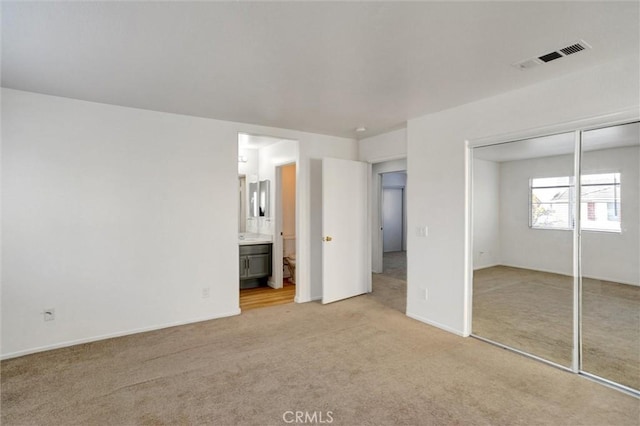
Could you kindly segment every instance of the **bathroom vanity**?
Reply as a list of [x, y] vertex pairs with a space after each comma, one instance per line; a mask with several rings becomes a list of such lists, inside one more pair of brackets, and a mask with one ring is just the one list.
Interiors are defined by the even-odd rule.
[[243, 235], [241, 234], [239, 238], [239, 265], [240, 289], [253, 288], [265, 285], [272, 272], [272, 246], [271, 237], [258, 235], [252, 236]]

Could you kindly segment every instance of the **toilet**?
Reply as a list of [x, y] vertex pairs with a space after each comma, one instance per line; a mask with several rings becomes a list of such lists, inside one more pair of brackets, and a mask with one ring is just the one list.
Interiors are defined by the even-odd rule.
[[296, 257], [295, 253], [288, 255], [284, 257], [283, 261], [284, 265], [288, 268], [290, 275], [290, 279], [293, 284], [295, 284]]

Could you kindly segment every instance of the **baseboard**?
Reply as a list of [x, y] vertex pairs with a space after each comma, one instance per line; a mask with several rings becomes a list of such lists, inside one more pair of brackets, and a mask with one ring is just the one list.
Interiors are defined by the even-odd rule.
[[411, 313], [407, 312], [406, 311], [406, 315], [411, 318], [421, 322], [435, 327], [451, 333], [457, 335], [461, 337], [468, 337], [469, 335], [445, 325]]
[[501, 263], [494, 263], [492, 264], [484, 265], [482, 266], [474, 267], [474, 271], [490, 268], [498, 266], [507, 266]]
[[560, 275], [572, 277], [572, 273], [568, 273], [555, 270], [538, 268], [534, 268], [526, 266], [514, 264], [506, 263], [505, 264], [504, 262], [494, 266], [501, 266], [528, 270], [538, 272], [550, 273]]
[[623, 280], [610, 278], [602, 277], [587, 276], [583, 276], [584, 279], [590, 279], [602, 281], [607, 281], [609, 282], [621, 284], [633, 286], [640, 286], [640, 284], [638, 283], [634, 283]]
[[307, 299], [300, 299], [296, 296], [294, 299], [294, 302], [297, 303], [304, 303], [321, 300], [322, 298], [321, 296], [317, 297], [311, 297]]
[[[568, 274], [564, 272], [561, 272], [553, 270], [534, 268], [505, 263], [501, 263], [493, 266], [502, 266], [528, 270], [532, 271], [549, 273], [571, 277], [574, 275]], [[587, 276], [583, 276], [583, 278], [603, 281], [607, 281], [622, 284], [636, 286], [640, 286], [640, 284], [618, 279], [605, 277]], [[479, 269], [485, 269], [484, 267]]]
[[118, 332], [87, 338], [68, 341], [34, 348], [0, 355], [1, 360], [9, 359], [36, 353], [82, 344], [130, 335], [152, 331], [178, 326], [184, 325], [239, 315], [241, 311], [239, 308], [230, 312], [211, 316], [176, 322]]

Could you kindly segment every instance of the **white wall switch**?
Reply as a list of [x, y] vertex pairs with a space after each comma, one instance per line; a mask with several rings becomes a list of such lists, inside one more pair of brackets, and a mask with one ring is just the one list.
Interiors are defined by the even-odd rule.
[[202, 298], [209, 298], [210, 294], [210, 290], [209, 287], [207, 287], [202, 289]]

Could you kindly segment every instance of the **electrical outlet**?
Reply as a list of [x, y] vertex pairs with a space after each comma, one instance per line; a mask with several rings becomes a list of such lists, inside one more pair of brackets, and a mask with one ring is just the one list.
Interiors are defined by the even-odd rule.
[[204, 288], [202, 288], [202, 298], [209, 298], [210, 294], [210, 288], [208, 287]]
[[43, 310], [44, 321], [51, 321], [55, 320], [55, 309], [51, 308], [48, 308]]

